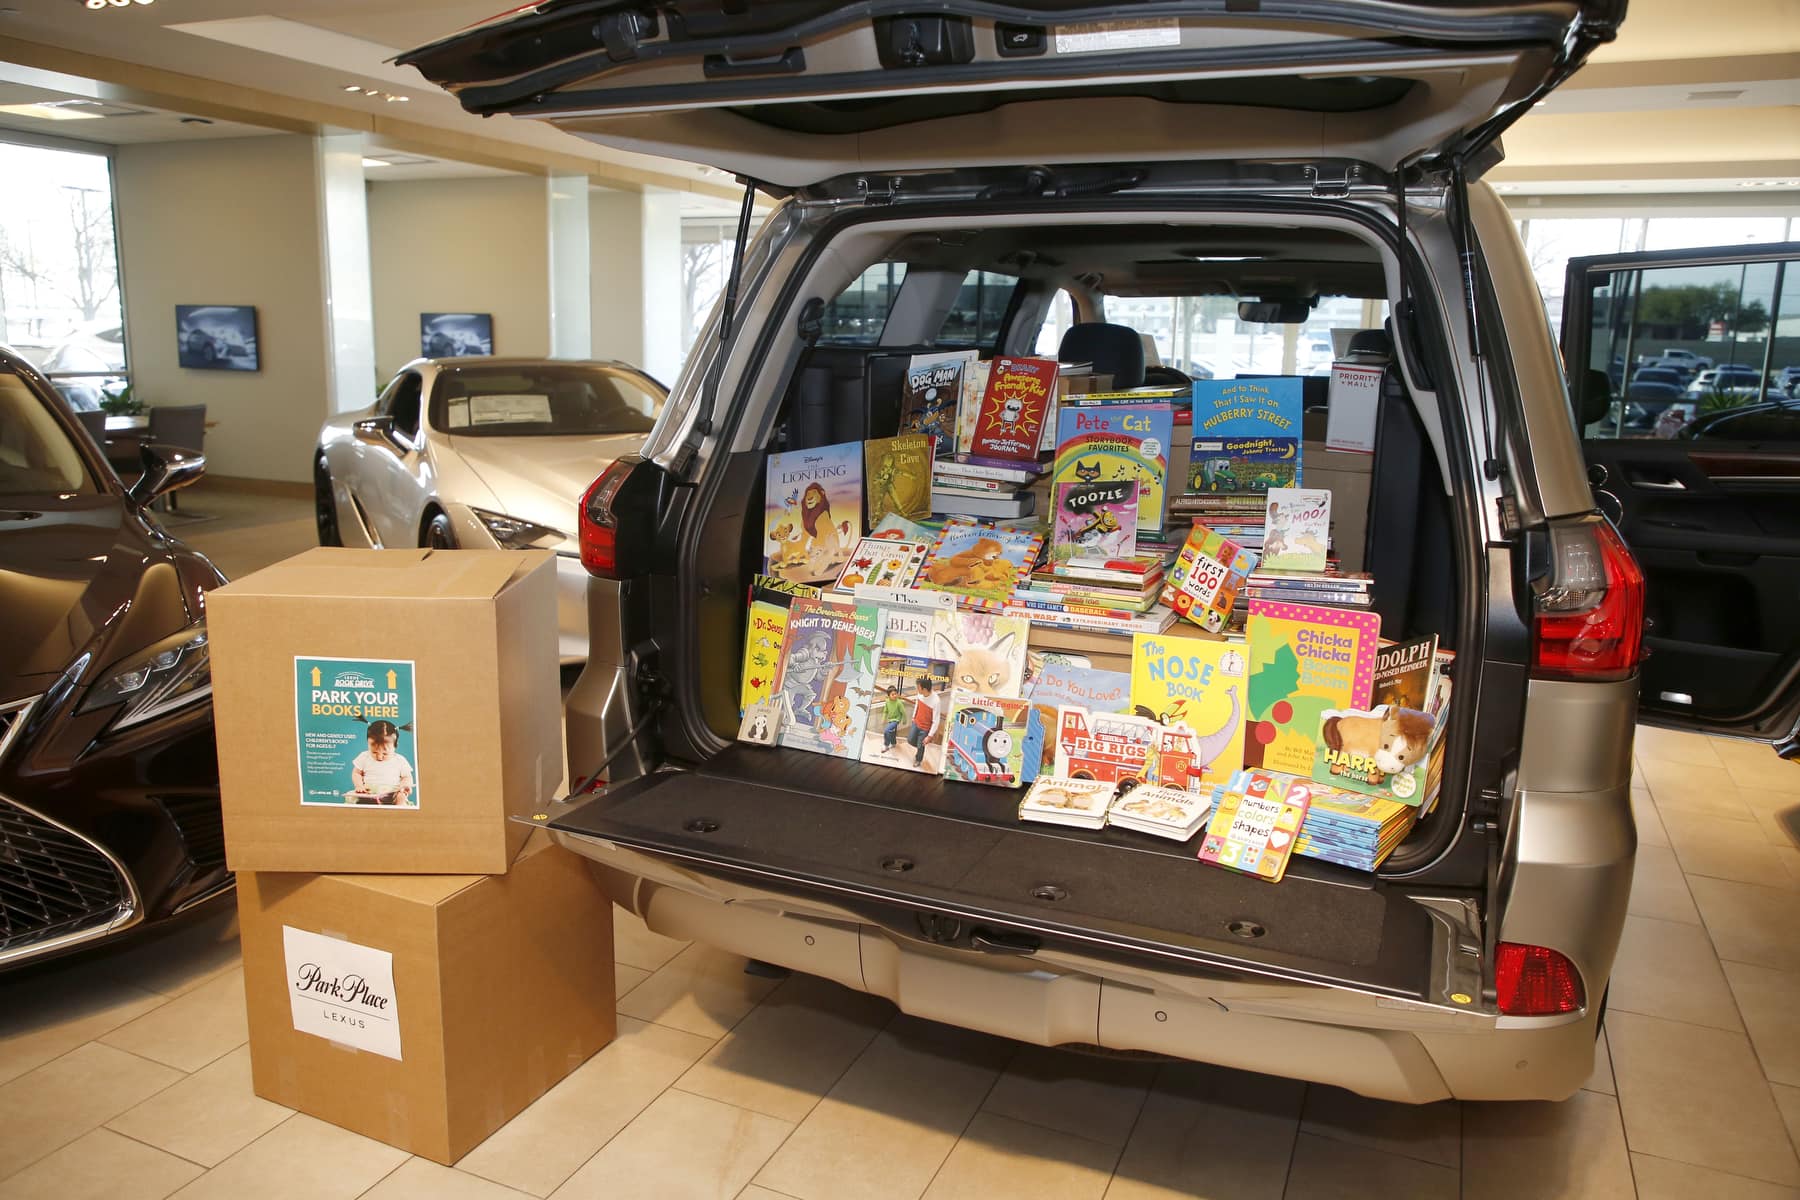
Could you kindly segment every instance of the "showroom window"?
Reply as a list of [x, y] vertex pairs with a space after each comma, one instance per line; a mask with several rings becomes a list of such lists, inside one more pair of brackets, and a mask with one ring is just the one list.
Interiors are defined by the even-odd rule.
[[1304, 322], [1291, 326], [1240, 321], [1235, 296], [1198, 296], [1130, 297], [1110, 296], [1105, 299], [1105, 320], [1137, 329], [1155, 347], [1155, 360], [1195, 378], [1230, 378], [1240, 375], [1328, 375], [1334, 356], [1332, 331], [1380, 327], [1387, 314], [1387, 301], [1338, 296], [1320, 296]]
[[94, 410], [125, 390], [129, 383], [114, 216], [110, 158], [101, 153], [0, 140], [0, 177], [8, 181], [0, 193], [0, 338], [46, 372], [74, 409]]

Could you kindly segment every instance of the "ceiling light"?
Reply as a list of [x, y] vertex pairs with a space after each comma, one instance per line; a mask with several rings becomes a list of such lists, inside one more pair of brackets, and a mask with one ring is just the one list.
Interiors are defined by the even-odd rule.
[[71, 120], [98, 119], [106, 114], [65, 106], [65, 102], [46, 102], [0, 105], [0, 114], [4, 114], [46, 120]]
[[366, 168], [385, 167], [392, 165], [388, 161], [378, 158], [368, 157], [366, 156], [362, 158], [362, 166]]
[[395, 95], [390, 94], [384, 97], [387, 102], [408, 102], [410, 97], [402, 95]]
[[345, 85], [342, 90], [349, 93], [361, 93], [364, 89], [359, 85]]

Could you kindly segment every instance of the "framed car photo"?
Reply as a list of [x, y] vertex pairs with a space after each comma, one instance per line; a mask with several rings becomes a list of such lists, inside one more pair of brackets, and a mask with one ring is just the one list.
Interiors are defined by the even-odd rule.
[[493, 321], [491, 313], [422, 313], [421, 318], [421, 353], [424, 357], [435, 358], [466, 356], [489, 356], [493, 354]]
[[260, 371], [259, 343], [256, 310], [253, 306], [219, 305], [177, 305], [178, 365], [183, 368], [211, 370]]

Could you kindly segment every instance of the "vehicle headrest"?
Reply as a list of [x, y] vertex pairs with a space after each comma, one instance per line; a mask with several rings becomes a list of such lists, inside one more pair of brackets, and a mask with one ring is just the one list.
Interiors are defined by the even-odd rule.
[[1385, 358], [1393, 358], [1393, 345], [1388, 333], [1383, 329], [1368, 329], [1359, 331], [1352, 335], [1347, 348], [1347, 353], [1353, 355], [1379, 356]]
[[1137, 331], [1127, 326], [1100, 322], [1074, 324], [1064, 335], [1059, 350], [1059, 361], [1073, 363], [1090, 362], [1096, 374], [1111, 374], [1113, 390], [1122, 390], [1139, 387], [1143, 382], [1146, 364], [1143, 343]]

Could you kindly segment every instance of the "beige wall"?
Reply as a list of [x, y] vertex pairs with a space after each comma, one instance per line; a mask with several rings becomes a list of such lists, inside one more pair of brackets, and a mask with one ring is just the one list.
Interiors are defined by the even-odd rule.
[[[644, 249], [644, 206], [640, 194], [597, 189], [590, 192], [590, 222], [592, 353], [596, 359], [616, 359], [637, 365], [645, 361], [645, 313], [644, 290], [638, 283], [643, 277]], [[669, 317], [679, 323], [678, 311]]]
[[483, 312], [492, 313], [496, 355], [545, 356], [549, 351], [550, 289], [548, 254], [548, 198], [543, 177], [370, 182], [368, 214], [377, 367], [385, 377], [419, 354], [421, 312]]
[[[310, 480], [311, 449], [327, 410], [328, 378], [315, 149], [311, 137], [283, 135], [229, 140], [123, 145], [116, 152], [116, 183], [130, 357], [137, 393], [150, 404], [205, 403], [214, 426], [207, 430], [205, 452], [213, 474], [291, 481]], [[184, 369], [177, 366], [176, 304], [252, 304], [257, 310], [261, 370], [255, 373]]]

